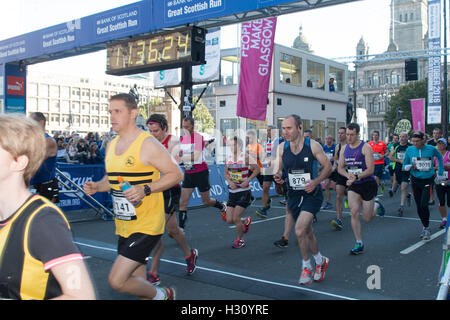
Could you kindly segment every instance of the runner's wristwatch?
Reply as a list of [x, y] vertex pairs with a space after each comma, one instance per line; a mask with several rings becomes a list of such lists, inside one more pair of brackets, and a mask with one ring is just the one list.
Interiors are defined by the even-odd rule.
[[145, 196], [149, 196], [151, 193], [151, 187], [150, 189], [149, 185], [145, 185], [144, 188], [144, 190]]

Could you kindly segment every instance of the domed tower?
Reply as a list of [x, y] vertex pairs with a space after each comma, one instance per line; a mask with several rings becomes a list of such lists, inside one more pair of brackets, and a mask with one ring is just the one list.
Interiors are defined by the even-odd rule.
[[299, 30], [299, 34], [294, 41], [292, 48], [293, 46], [293, 48], [312, 53], [311, 47], [306, 38], [303, 34], [303, 29], [302, 25], [300, 25]]

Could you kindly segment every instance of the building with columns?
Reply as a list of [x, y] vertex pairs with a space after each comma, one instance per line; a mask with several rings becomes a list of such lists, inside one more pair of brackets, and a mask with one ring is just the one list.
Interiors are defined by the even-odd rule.
[[[389, 44], [385, 54], [378, 57], [369, 58], [369, 45], [362, 36], [356, 47], [356, 61], [355, 65], [356, 75], [356, 98], [357, 107], [367, 110], [369, 138], [374, 130], [379, 130], [381, 139], [386, 139], [390, 133], [384, 122], [385, 112], [390, 109], [389, 102], [391, 96], [398, 92], [400, 86], [405, 85], [405, 56], [419, 55], [417, 51], [427, 49], [427, 32], [428, 28], [427, 21], [427, 0], [391, 0], [391, 21], [389, 33]], [[421, 57], [418, 61], [418, 81], [427, 77], [428, 60]]]

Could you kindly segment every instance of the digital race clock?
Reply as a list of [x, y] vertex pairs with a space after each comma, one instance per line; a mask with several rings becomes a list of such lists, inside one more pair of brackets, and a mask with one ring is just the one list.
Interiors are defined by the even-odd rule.
[[176, 31], [119, 41], [107, 45], [107, 74], [118, 75], [124, 75], [176, 68], [185, 65], [197, 65], [205, 63], [205, 30], [201, 28], [193, 27], [180, 31]]

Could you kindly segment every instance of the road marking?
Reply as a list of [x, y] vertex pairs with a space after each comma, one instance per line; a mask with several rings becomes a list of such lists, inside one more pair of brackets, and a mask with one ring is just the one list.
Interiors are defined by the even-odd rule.
[[[305, 291], [317, 294], [319, 294], [335, 298], [347, 300], [358, 300], [355, 298], [349, 297], [331, 293], [298, 286], [291, 285], [283, 283], [275, 282], [242, 275], [228, 272], [220, 270], [197, 266], [196, 268], [200, 270], [217, 273], [229, 276], [266, 284], [271, 285], [293, 289], [301, 291]], [[81, 246], [84, 246], [96, 249], [108, 251], [117, 252], [116, 249], [89, 244], [84, 243], [79, 241], [75, 241], [74, 243]], [[183, 263], [166, 259], [159, 259], [161, 261], [185, 267], [187, 264]]]
[[[386, 215], [382, 217], [379, 218], [384, 218], [399, 219], [403, 220], [420, 221], [420, 219], [418, 218], [407, 217], [403, 217]], [[334, 210], [329, 210], [321, 209], [320, 212], [328, 213], [332, 213], [334, 214], [337, 212]], [[271, 208], [280, 209], [285, 209], [285, 207], [279, 206], [271, 206]], [[343, 211], [342, 214], [350, 216], [350, 211]], [[440, 223], [441, 221], [442, 220], [437, 220], [431, 219], [428, 221], [432, 222], [436, 222]], [[268, 220], [270, 219], [265, 219]], [[264, 221], [266, 220], [261, 220]]]
[[426, 241], [422, 240], [415, 244], [401, 251], [400, 253], [405, 255], [410, 253], [414, 251], [424, 245], [428, 242], [436, 238], [445, 233], [445, 229], [444, 229], [437, 232], [435, 234], [431, 235], [430, 240]]

